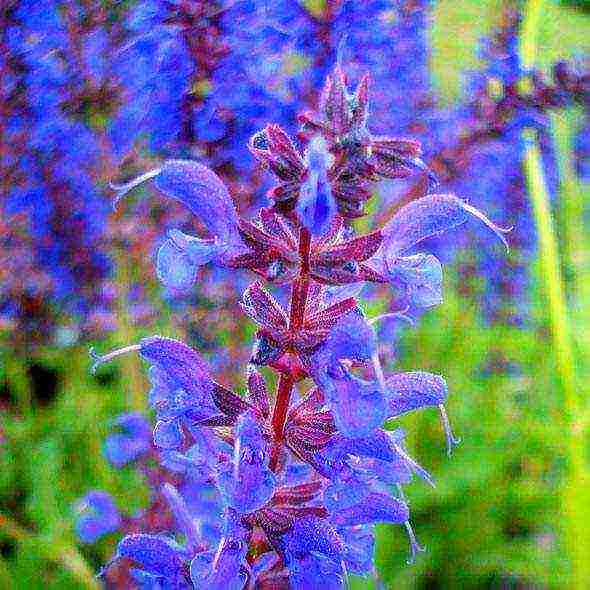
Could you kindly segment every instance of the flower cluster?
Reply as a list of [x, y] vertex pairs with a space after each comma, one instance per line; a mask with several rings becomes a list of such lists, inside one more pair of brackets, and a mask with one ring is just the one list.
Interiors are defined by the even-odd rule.
[[[384, 422], [430, 406], [440, 410], [449, 452], [456, 442], [444, 406], [449, 392], [444, 378], [428, 372], [389, 373], [382, 367], [374, 324], [362, 311], [359, 294], [366, 283], [390, 285], [392, 298], [410, 314], [441, 303], [442, 266], [434, 256], [415, 251], [421, 241], [465, 223], [470, 216], [479, 219], [503, 239], [502, 232], [480, 212], [451, 194], [430, 194], [406, 204], [377, 231], [357, 236], [349, 221], [360, 214], [374, 180], [428, 171], [419, 158], [420, 145], [412, 140], [375, 136], [368, 130], [368, 77], [351, 94], [339, 65], [325, 83], [320, 113], [301, 115], [303, 152], [278, 125], [269, 125], [251, 139], [250, 150], [276, 176], [277, 184], [271, 191], [272, 204], [250, 221], [238, 215], [228, 189], [213, 171], [194, 161], [170, 160], [121, 189], [117, 201], [138, 184], [149, 182], [163, 195], [186, 204], [209, 234], [199, 238], [174, 230], [158, 252], [157, 273], [164, 284], [186, 288], [195, 282], [197, 269], [205, 264], [254, 272], [258, 277], [243, 293], [240, 306], [258, 327], [245, 377], [246, 390], [243, 396], [219, 383], [203, 355], [179, 341], [157, 335], [95, 359], [94, 369], [121, 354], [136, 352], [150, 364], [150, 404], [157, 416], [152, 441], [160, 463], [154, 499], [164, 499], [172, 519], [125, 536], [102, 575], [115, 584], [123, 563], [138, 586], [148, 588], [289, 588], [344, 587], [348, 574], [367, 576], [374, 572], [374, 525], [381, 522], [401, 524], [409, 533], [412, 558], [420, 548], [410, 524], [409, 508], [401, 489], [416, 475], [432, 486], [432, 477], [406, 452], [403, 429], [384, 429]], [[118, 422], [123, 431], [107, 443], [108, 456], [118, 465], [153, 451], [140, 419], [127, 416]], [[124, 520], [107, 497], [93, 491], [81, 506], [87, 509], [78, 528], [86, 542], [118, 527]], [[277, 375], [274, 399], [269, 390], [270, 380], [262, 367], [270, 367]]]
[[[102, 249], [101, 239], [108, 208], [97, 185], [96, 169], [100, 166], [97, 135], [88, 123], [90, 105], [102, 105], [103, 109], [115, 101], [112, 88], [105, 82], [102, 69], [108, 38], [104, 29], [106, 15], [94, 14], [101, 11], [60, 7], [59, 3], [47, 2], [32, 3], [21, 2], [6, 10], [4, 23], [6, 39], [3, 49], [15, 88], [8, 96], [9, 108], [6, 124], [19, 141], [7, 153], [14, 160], [15, 180], [7, 187], [6, 200], [11, 210], [27, 213], [39, 263], [54, 279], [55, 297], [75, 309], [91, 304], [96, 295], [92, 286], [99, 283], [109, 271], [108, 260]], [[79, 207], [71, 207], [80, 193], [86, 195]]]
[[[588, 111], [588, 75], [567, 63], [556, 64], [551, 83], [535, 71], [524, 71], [517, 56], [518, 13], [508, 10], [502, 27], [484, 48], [485, 69], [472, 77], [464, 104], [450, 112], [440, 109], [433, 94], [428, 64], [431, 0], [331, 0], [326, 2], [157, 0], [107, 4], [12, 0], [1, 13], [0, 28], [2, 84], [0, 99], [2, 113], [2, 187], [9, 217], [18, 212], [28, 215], [34, 266], [52, 279], [46, 297], [70, 315], [90, 317], [90, 325], [114, 326], [111, 274], [116, 263], [112, 253], [122, 244], [132, 247], [137, 258], [151, 254], [157, 233], [145, 207], [137, 224], [150, 229], [140, 244], [129, 227], [107, 223], [109, 207], [102, 189], [120, 167], [120, 181], [146, 169], [152, 157], [202, 157], [222, 176], [243, 210], [257, 211], [265, 182], [257, 167], [249, 167], [248, 149], [280, 179], [271, 195], [281, 215], [293, 216], [299, 183], [307, 187], [298, 207], [303, 212], [316, 179], [333, 194], [339, 214], [349, 219], [361, 215], [376, 180], [395, 178], [423, 169], [423, 157], [444, 184], [510, 226], [519, 215], [525, 222], [516, 224], [511, 257], [500, 267], [487, 257], [477, 263], [487, 281], [486, 312], [491, 319], [513, 321], [523, 314], [505, 312], [517, 301], [526, 308], [527, 260], [535, 244], [522, 182], [520, 129], [532, 125], [547, 139], [548, 111], [576, 103]], [[363, 106], [358, 104], [350, 121], [341, 120], [342, 105], [332, 113], [324, 110], [329, 93], [338, 93], [344, 102], [365, 101], [369, 86], [361, 80], [355, 92], [343, 91], [340, 70], [330, 74], [331, 84], [321, 97], [321, 86], [333, 62], [344, 59], [355, 82], [368, 68], [372, 71], [374, 127], [371, 134], [360, 116]], [[384, 183], [377, 188], [384, 204], [377, 219], [383, 222], [391, 208], [426, 193], [435, 183], [431, 172], [403, 183]], [[301, 113], [301, 139], [314, 142], [298, 155], [281, 129], [272, 125], [256, 134], [273, 113], [282, 129], [294, 135], [297, 110], [310, 108], [320, 100], [319, 114]], [[226, 267], [218, 264], [198, 294], [223, 291], [226, 300], [235, 295], [234, 282]], [[407, 134], [429, 142], [422, 157], [416, 141], [381, 143], [383, 133]], [[583, 131], [577, 140], [578, 170], [585, 175], [587, 144]], [[547, 173], [555, 185], [555, 167], [550, 148], [544, 149]], [[146, 308], [142, 286], [135, 285], [139, 307]], [[181, 235], [175, 234], [173, 253], [184, 248]], [[20, 289], [18, 277], [12, 277], [12, 293]], [[469, 181], [475, 176], [486, 180], [475, 185]], [[444, 248], [467, 243], [454, 240]]]

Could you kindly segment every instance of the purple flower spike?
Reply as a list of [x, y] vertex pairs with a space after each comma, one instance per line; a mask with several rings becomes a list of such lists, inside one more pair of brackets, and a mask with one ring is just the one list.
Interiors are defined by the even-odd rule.
[[328, 173], [333, 157], [327, 150], [326, 142], [320, 137], [316, 137], [310, 143], [306, 154], [307, 158], [308, 176], [306, 181], [302, 184], [296, 210], [303, 225], [309, 229], [312, 235], [319, 236], [327, 232], [337, 211], [336, 201], [332, 194]]
[[241, 513], [250, 512], [263, 506], [271, 497], [275, 487], [275, 477], [268, 465], [268, 456], [267, 445], [263, 437], [262, 432], [252, 413], [246, 412], [237, 420], [233, 462], [222, 465], [218, 480], [219, 486], [229, 505]]
[[429, 237], [443, 233], [466, 222], [470, 214], [479, 219], [497, 235], [508, 249], [508, 244], [503, 234], [509, 232], [510, 229], [501, 228], [493, 224], [484, 214], [465, 202], [452, 195], [434, 194], [413, 201], [401, 208], [382, 230], [382, 234], [385, 236], [384, 248], [389, 251], [388, 257], [401, 253]]
[[81, 541], [88, 544], [94, 543], [104, 535], [117, 531], [121, 525], [121, 518], [118, 510], [109, 494], [102, 491], [91, 491], [78, 501], [75, 508], [79, 515], [75, 526], [76, 532]]
[[[405, 451], [403, 430], [387, 431], [382, 423], [427, 406], [439, 408], [449, 451], [456, 443], [444, 406], [449, 392], [444, 378], [427, 372], [385, 374], [373, 323], [387, 317], [407, 319], [442, 302], [442, 268], [436, 256], [411, 250], [425, 239], [465, 223], [473, 215], [505, 242], [504, 232], [479, 211], [453, 195], [435, 194], [408, 202], [383, 228], [358, 236], [348, 221], [361, 216], [378, 180], [404, 178], [418, 171], [431, 184], [435, 177], [423, 161], [420, 141], [370, 133], [368, 124], [369, 78], [363, 77], [354, 92], [349, 91], [340, 53], [339, 63], [324, 85], [318, 114], [304, 113], [299, 117], [301, 150], [278, 124], [270, 124], [250, 138], [249, 151], [277, 179], [268, 193], [272, 203], [248, 218], [238, 217], [227, 188], [214, 172], [199, 163], [174, 159], [119, 189], [119, 198], [143, 182], [151, 181], [162, 194], [187, 206], [207, 230], [205, 240], [172, 230], [158, 252], [157, 274], [173, 292], [191, 288], [202, 265], [224, 266], [224, 276], [243, 268], [258, 276], [242, 293], [241, 308], [258, 325], [247, 372], [247, 393], [243, 396], [217, 383], [202, 355], [179, 341], [157, 336], [101, 356], [94, 354], [95, 367], [124, 353], [137, 352], [151, 365], [149, 402], [156, 414], [152, 456], [159, 464], [142, 465], [155, 489], [143, 524], [137, 517], [126, 520], [135, 530], [169, 530], [171, 538], [144, 534], [127, 536], [118, 547], [119, 568], [128, 569], [139, 586], [151, 590], [223, 590], [315, 588], [340, 590], [348, 586], [348, 573], [375, 577], [374, 529], [379, 522], [403, 524], [409, 534], [412, 559], [421, 549], [411, 527], [403, 487], [416, 475], [434, 487], [432, 476]], [[345, 2], [335, 11], [327, 5], [308, 12], [297, 3], [280, 1], [273, 13], [282, 28], [321, 22], [321, 42], [304, 45], [326, 47], [322, 63], [333, 50], [326, 41], [341, 36], [340, 26], [363, 21], [354, 60], [366, 59], [376, 30], [395, 31], [410, 49], [424, 45], [408, 43], [409, 30], [425, 37], [426, 4], [406, 10], [396, 4], [392, 24], [390, 2], [363, 3]], [[212, 13], [206, 0], [194, 0], [190, 10], [173, 1], [149, 8], [140, 3], [134, 13], [151, 31], [167, 30], [166, 46], [174, 53], [191, 38], [214, 39], [237, 21], [237, 46], [245, 33], [260, 41], [266, 33], [249, 30], [253, 3], [240, 3]], [[201, 118], [183, 126], [185, 153], [213, 153], [240, 139], [232, 132], [250, 117], [210, 100], [220, 79], [199, 78], [183, 111]], [[387, 312], [367, 322], [358, 295], [365, 284], [392, 285]], [[271, 35], [273, 83], [282, 86], [283, 41]], [[424, 72], [416, 74], [415, 56], [425, 51], [408, 52], [406, 86], [420, 88]], [[373, 109], [397, 114], [406, 90], [388, 102], [378, 96]], [[258, 86], [256, 92], [233, 98], [257, 112], [264, 97]], [[253, 365], [263, 365], [276, 373], [275, 396], [270, 396], [266, 378]], [[204, 129], [203, 121], [215, 111], [227, 135]], [[245, 191], [244, 178], [221, 157], [215, 161]], [[401, 132], [411, 124], [414, 116], [389, 120]], [[183, 85], [187, 76], [175, 58], [169, 65]], [[417, 98], [427, 118], [431, 117], [431, 102]], [[314, 101], [312, 78], [304, 96]], [[386, 47], [400, 46], [388, 32]], [[391, 80], [389, 65], [380, 74]], [[236, 44], [222, 45], [231, 55]], [[200, 52], [189, 44], [191, 56]], [[147, 51], [150, 61], [158, 51]], [[407, 197], [414, 188], [402, 188]]]
[[106, 456], [110, 463], [119, 468], [137, 459], [144, 454], [148, 453], [151, 448], [151, 428], [147, 419], [139, 413], [130, 413], [119, 416], [113, 423], [122, 430], [110, 435], [106, 438], [104, 450]]

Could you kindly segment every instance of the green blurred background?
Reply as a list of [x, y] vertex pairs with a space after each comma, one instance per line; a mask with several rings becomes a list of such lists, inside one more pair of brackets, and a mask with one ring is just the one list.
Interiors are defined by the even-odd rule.
[[[377, 560], [382, 581], [389, 588], [590, 588], [587, 563], [590, 559], [590, 483], [587, 453], [589, 410], [583, 402], [590, 388], [590, 238], [582, 222], [588, 187], [578, 185], [571, 168], [570, 132], [577, 112], [557, 116], [553, 121], [563, 181], [553, 217], [560, 256], [552, 255], [551, 240], [534, 261], [533, 329], [484, 326], [473, 304], [457, 295], [459, 278], [451, 266], [445, 277], [446, 303], [425, 316], [416, 330], [406, 332], [396, 363], [402, 369], [423, 369], [445, 374], [451, 390], [449, 411], [463, 443], [450, 459], [446, 455], [438, 417], [433, 410], [405, 419], [411, 452], [437, 478], [436, 491], [416, 482], [407, 489], [418, 537], [427, 550], [414, 566], [406, 566], [407, 540], [402, 528], [381, 526]], [[107, 368], [97, 377], [90, 376], [87, 346], [40, 349], [24, 358], [3, 347], [0, 368], [0, 399], [8, 410], [1, 413], [3, 439], [0, 453], [0, 588], [96, 588], [94, 574], [113, 552], [116, 536], [92, 547], [78, 545], [73, 532], [73, 502], [92, 487], [109, 490], [128, 511], [139, 508], [147, 501], [147, 491], [132, 468], [114, 471], [102, 457], [101, 446], [112, 416], [140, 404], [147, 388], [139, 362], [132, 360]], [[459, 95], [465, 69], [477, 68], [476, 46], [481, 37], [489, 33], [502, 12], [500, 0], [441, 0], [435, 8], [432, 44], [434, 72], [440, 94], [450, 103]], [[540, 16], [537, 62], [544, 70], [557, 60], [587, 53], [590, 46], [590, 8], [587, 3], [546, 2]], [[157, 332], [172, 335], [179, 332], [171, 312], [163, 309], [158, 324], [139, 329], [123, 324], [119, 332], [98, 343], [101, 350]], [[559, 270], [564, 278], [565, 294], [550, 293], [546, 286]], [[353, 581], [354, 588], [375, 587], [374, 582]], [[244, 338], [252, 328], [244, 325]], [[224, 333], [222, 340], [236, 335]]]

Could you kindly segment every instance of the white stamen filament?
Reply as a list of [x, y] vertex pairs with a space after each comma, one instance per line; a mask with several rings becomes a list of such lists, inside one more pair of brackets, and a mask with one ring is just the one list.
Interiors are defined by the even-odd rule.
[[401, 484], [395, 484], [399, 494], [399, 499], [405, 503], [407, 505], [409, 505], [409, 502], [407, 500]]
[[116, 209], [119, 202], [126, 194], [136, 187], [160, 174], [162, 168], [157, 168], [143, 174], [124, 184], [120, 185], [109, 183], [110, 188], [116, 191], [116, 195], [113, 201], [113, 209]]
[[380, 361], [379, 356], [377, 351], [375, 351], [372, 356], [372, 359], [374, 370], [375, 375], [380, 387], [382, 392], [386, 395], [387, 390], [387, 386], [385, 378], [382, 367]]
[[510, 250], [508, 242], [503, 234], [509, 233], [514, 227], [504, 228], [500, 227], [496, 225], [482, 213], [482, 212], [465, 202], [460, 203], [464, 209], [478, 219], [484, 223], [490, 230], [494, 232], [503, 243], [508, 254]]
[[344, 559], [342, 560], [341, 561], [341, 565], [343, 573], [344, 579], [344, 586], [345, 590], [350, 590], [350, 581], [348, 573]]
[[453, 448], [461, 443], [461, 438], [455, 437], [452, 431], [448, 415], [445, 408], [443, 404], [440, 404], [438, 407], [440, 413], [447, 444], [447, 452], [448, 456], [451, 456]]
[[212, 570], [215, 571], [217, 567], [218, 562], [220, 558], [220, 555], [223, 549], [223, 547], [226, 541], [226, 537], [222, 537], [220, 541], [215, 555], [212, 564]]
[[233, 476], [235, 481], [238, 481], [239, 469], [240, 455], [241, 449], [240, 438], [236, 436], [234, 444], [233, 468]]
[[408, 455], [400, 445], [394, 444], [394, 448], [406, 462], [410, 466], [413, 471], [419, 475], [430, 485], [434, 488], [436, 487], [434, 482], [430, 474]]
[[95, 374], [98, 367], [103, 364], [110, 361], [118, 356], [132, 352], [138, 351], [142, 348], [140, 344], [135, 344], [112, 351], [103, 355], [98, 355], [95, 351], [93, 347], [90, 348], [89, 353], [90, 357], [95, 361], [92, 366], [90, 370], [93, 375]]
[[200, 537], [194, 521], [191, 516], [183, 498], [171, 484], [166, 483], [162, 486], [161, 490], [175, 519], [177, 525], [181, 531], [185, 534], [189, 547], [193, 550], [198, 546]]
[[409, 521], [406, 521], [404, 524], [408, 534], [410, 542], [410, 546], [411, 556], [407, 561], [408, 565], [415, 563], [415, 559], [418, 552], [424, 552], [425, 548], [420, 545], [416, 537], [412, 527]]
[[409, 306], [407, 308], [399, 312], [390, 312], [382, 314], [368, 320], [368, 323], [372, 325], [373, 324], [386, 319], [390, 318], [401, 319], [409, 323], [410, 325], [415, 326], [415, 321], [410, 317], [404, 314], [409, 310]]

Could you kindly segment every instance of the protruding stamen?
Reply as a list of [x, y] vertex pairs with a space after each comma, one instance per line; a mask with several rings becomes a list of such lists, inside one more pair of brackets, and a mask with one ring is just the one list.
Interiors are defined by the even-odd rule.
[[95, 351], [94, 347], [90, 347], [89, 353], [90, 357], [94, 360], [94, 362], [90, 370], [93, 375], [95, 374], [98, 367], [103, 364], [110, 361], [114, 358], [118, 356], [132, 352], [138, 351], [142, 348], [140, 344], [135, 344], [112, 351], [103, 355], [98, 355]]
[[410, 565], [415, 563], [416, 557], [418, 552], [425, 552], [426, 549], [420, 545], [416, 537], [412, 527], [409, 521], [406, 521], [404, 524], [408, 534], [410, 543], [410, 556], [408, 560], [407, 559], [407, 564]]
[[345, 590], [350, 590], [351, 586], [350, 585], [350, 580], [348, 572], [344, 558], [342, 561], [341, 559], [341, 564], [344, 580], [344, 586]]
[[461, 443], [461, 438], [455, 437], [455, 435], [453, 434], [448, 415], [445, 408], [443, 404], [440, 404], [438, 407], [440, 413], [444, 431], [445, 433], [447, 448], [447, 452], [448, 456], [451, 456], [453, 448]]
[[415, 326], [415, 322], [414, 319], [404, 314], [410, 309], [407, 306], [405, 309], [398, 312], [390, 312], [382, 314], [368, 320], [368, 323], [372, 325], [373, 324], [386, 319], [390, 318], [401, 319], [409, 323], [410, 325]]
[[117, 192], [113, 202], [113, 208], [115, 210], [120, 200], [136, 187], [160, 174], [162, 168], [157, 168], [143, 174], [124, 184], [118, 185], [113, 183], [109, 183], [110, 188]]
[[409, 506], [409, 502], [407, 500], [401, 484], [395, 484], [398, 491], [399, 497], [399, 499], [407, 505]]
[[430, 485], [434, 488], [436, 487], [434, 481], [429, 473], [407, 454], [403, 448], [397, 444], [393, 444], [394, 448], [399, 455], [405, 460], [408, 465], [417, 475], [423, 479]]
[[211, 566], [212, 571], [216, 571], [217, 566], [223, 549], [226, 541], [226, 537], [222, 537], [220, 541]]
[[429, 191], [435, 189], [439, 184], [438, 178], [434, 172], [422, 159], [418, 157], [408, 158], [406, 162], [412, 165], [419, 170], [427, 174]]
[[233, 463], [233, 476], [236, 481], [239, 481], [240, 453], [241, 455], [241, 444], [240, 437], [236, 436], [234, 444]]
[[382, 367], [380, 361], [379, 356], [377, 351], [375, 351], [372, 356], [372, 361], [376, 378], [382, 392], [386, 394], [387, 390], [387, 386], [385, 378]]
[[463, 202], [462, 205], [465, 210], [484, 223], [489, 229], [495, 233], [497, 237], [501, 240], [504, 245], [508, 254], [509, 251], [509, 245], [506, 239], [503, 234], [509, 233], [514, 227], [504, 228], [500, 227], [496, 225], [480, 211], [467, 203]]

